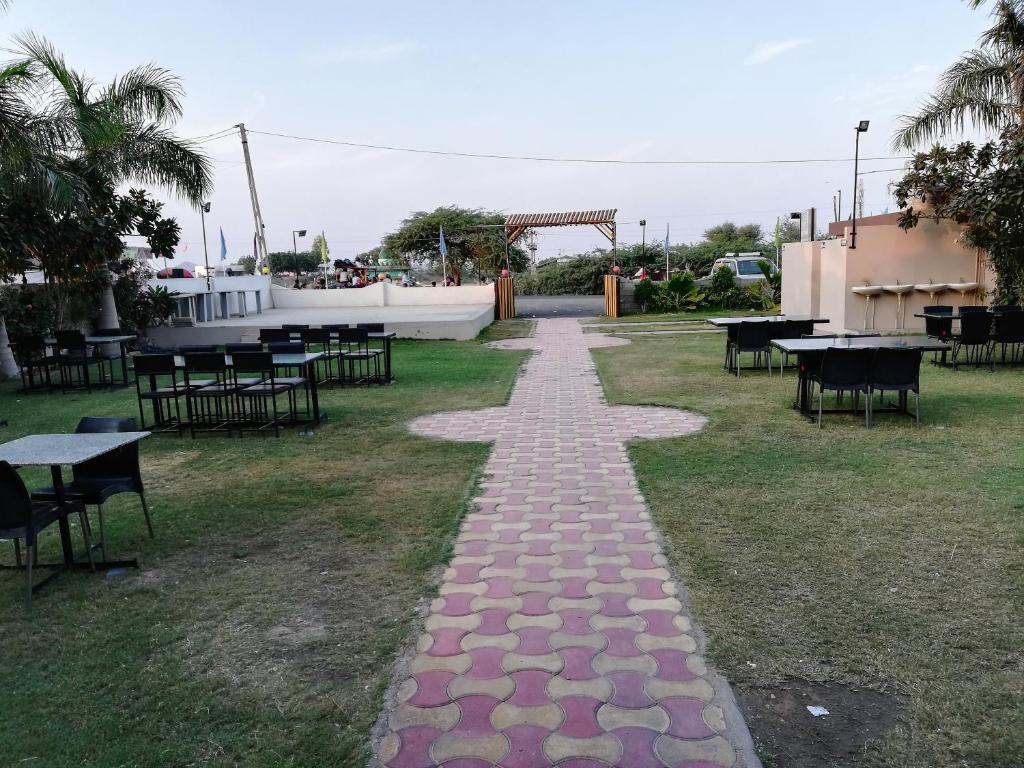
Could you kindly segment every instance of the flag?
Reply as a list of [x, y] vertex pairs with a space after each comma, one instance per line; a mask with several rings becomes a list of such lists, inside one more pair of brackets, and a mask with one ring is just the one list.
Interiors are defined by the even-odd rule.
[[667, 261], [669, 253], [669, 226], [670, 225], [666, 224], [666, 233], [664, 241], [664, 251]]
[[226, 261], [227, 255], [227, 249], [223, 231], [222, 226], [220, 229], [220, 241], [221, 245], [220, 250], [220, 261]]
[[445, 240], [443, 230], [443, 224], [439, 228], [439, 249], [442, 257], [443, 277], [443, 284], [446, 288], [448, 285], [448, 280], [446, 260], [447, 259], [448, 251]]
[[321, 252], [321, 259], [324, 264], [329, 263], [329, 250], [327, 246], [325, 235], [322, 229], [320, 244]]
[[443, 258], [447, 257], [448, 253], [442, 225], [439, 228], [439, 249], [441, 254]]

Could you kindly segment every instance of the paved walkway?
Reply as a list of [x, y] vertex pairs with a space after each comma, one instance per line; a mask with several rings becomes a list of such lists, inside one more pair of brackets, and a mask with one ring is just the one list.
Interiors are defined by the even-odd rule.
[[683, 435], [703, 428], [703, 417], [676, 409], [606, 406], [588, 348], [629, 342], [583, 332], [576, 320], [540, 320], [535, 337], [494, 343], [496, 347], [537, 349], [517, 381], [509, 406], [423, 417], [412, 422], [413, 432], [453, 440], [495, 442], [475, 510], [467, 516], [414, 656], [405, 667], [377, 754], [388, 768], [528, 768], [556, 765], [568, 768], [601, 768], [605, 766], [714, 768], [757, 764], [744, 726], [722, 681], [705, 668], [689, 618], [684, 613], [626, 453], [625, 440]]

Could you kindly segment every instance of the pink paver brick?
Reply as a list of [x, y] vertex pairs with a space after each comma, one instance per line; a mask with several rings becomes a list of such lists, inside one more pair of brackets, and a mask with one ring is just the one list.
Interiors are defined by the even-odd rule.
[[[434, 602], [428, 628], [433, 642], [412, 660], [402, 703], [395, 705], [377, 757], [387, 767], [605, 768], [611, 765], [663, 768], [685, 756], [684, 765], [710, 765], [705, 750], [714, 747], [714, 765], [724, 768], [746, 764], [720, 732], [724, 712], [701, 660], [688, 653], [696, 644], [666, 571], [658, 540], [626, 451], [626, 441], [682, 436], [703, 429], [706, 420], [700, 415], [667, 408], [606, 405], [589, 349], [628, 341], [584, 332], [575, 320], [540, 320], [534, 337], [492, 343], [497, 348], [533, 350], [507, 406], [421, 417], [409, 429], [425, 436], [461, 441], [491, 441], [494, 445], [474, 508], [460, 529], [455, 565], [446, 571], [443, 598]], [[725, 717], [738, 718], [730, 707]]]

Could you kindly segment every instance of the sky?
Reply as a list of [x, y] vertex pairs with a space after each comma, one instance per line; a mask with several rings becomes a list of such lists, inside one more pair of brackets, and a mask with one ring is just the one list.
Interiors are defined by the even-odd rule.
[[[326, 0], [177, 0], [160, 3], [114, 0], [15, 0], [0, 22], [4, 39], [30, 30], [51, 40], [74, 66], [102, 83], [135, 66], [152, 62], [179, 75], [187, 94], [177, 132], [184, 137], [202, 137], [243, 122], [249, 130], [253, 168], [270, 251], [291, 249], [293, 231], [325, 234], [335, 259], [373, 248], [411, 212], [452, 204], [512, 213], [616, 208], [620, 243], [641, 241], [640, 219], [647, 219], [646, 242], [662, 242], [668, 226], [672, 243], [699, 241], [703, 230], [724, 220], [774, 227], [777, 216], [815, 206], [822, 230], [832, 218], [834, 194], [842, 189], [844, 217], [852, 200], [854, 125], [862, 118], [872, 122], [861, 142], [861, 157], [865, 180], [865, 213], [894, 208], [888, 186], [904, 163], [888, 158], [897, 116], [914, 110], [944, 67], [973, 45], [987, 23], [986, 9], [971, 11], [963, 0], [862, 0], [857, 3], [661, 0], [628, 3], [593, 0], [486, 2], [457, 0], [365, 2]], [[239, 138], [233, 134], [201, 144], [215, 162], [215, 185], [207, 228], [211, 260], [219, 257], [219, 229], [223, 229], [231, 261], [252, 251], [253, 220]], [[844, 162], [776, 165], [612, 165], [459, 158], [349, 147], [263, 135], [257, 131], [360, 143], [473, 153], [626, 160], [748, 160], [830, 158]], [[538, 258], [569, 254], [607, 244], [593, 227], [541, 230]], [[199, 212], [161, 190], [154, 190], [183, 228], [177, 260], [203, 263]]]

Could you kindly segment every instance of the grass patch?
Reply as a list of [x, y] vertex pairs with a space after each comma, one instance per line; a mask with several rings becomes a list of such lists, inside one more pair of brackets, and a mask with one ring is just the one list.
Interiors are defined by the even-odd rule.
[[[523, 353], [490, 350], [472, 342], [398, 341], [393, 345], [397, 383], [385, 388], [322, 389], [321, 406], [330, 420], [310, 438], [287, 430], [282, 437], [209, 438], [152, 437], [142, 443], [143, 469], [158, 538], [148, 540], [136, 498], [118, 497], [109, 504], [108, 537], [115, 555], [141, 554], [141, 570], [118, 578], [66, 573], [38, 594], [30, 617], [22, 610], [22, 574], [0, 573], [0, 641], [7, 684], [0, 702], [0, 751], [5, 765], [94, 766], [362, 766], [368, 757], [368, 735], [378, 711], [394, 655], [408, 636], [417, 600], [431, 588], [433, 570], [446, 558], [471, 485], [489, 450], [485, 445], [433, 441], [407, 433], [404, 422], [420, 414], [501, 404], [507, 399]], [[18, 395], [6, 384], [0, 390], [0, 412], [11, 422], [0, 438], [72, 430], [81, 415], [135, 415], [134, 390], [86, 395]], [[60, 557], [55, 528], [44, 533], [43, 561]], [[24, 471], [29, 487], [46, 482], [46, 472]], [[0, 557], [12, 561], [11, 547], [4, 545]]]
[[496, 321], [481, 331], [476, 339], [482, 343], [506, 339], [529, 337], [534, 333], [536, 322], [530, 319], [509, 319]]
[[1019, 767], [1024, 748], [1024, 523], [1024, 369], [954, 372], [924, 364], [921, 428], [905, 417], [879, 415], [874, 430], [865, 430], [862, 416], [829, 415], [821, 432], [791, 409], [796, 379], [750, 372], [738, 380], [721, 370], [723, 337], [695, 336], [634, 337], [630, 346], [594, 351], [610, 402], [677, 406], [706, 413], [711, 420], [704, 433], [684, 439], [633, 444], [631, 451], [641, 485], [667, 542], [669, 556], [690, 591], [698, 618], [710, 637], [709, 656], [734, 684], [747, 689], [778, 685], [787, 679], [865, 687], [897, 695], [905, 705], [905, 721], [866, 748], [857, 763], [915, 768], [939, 766]]

